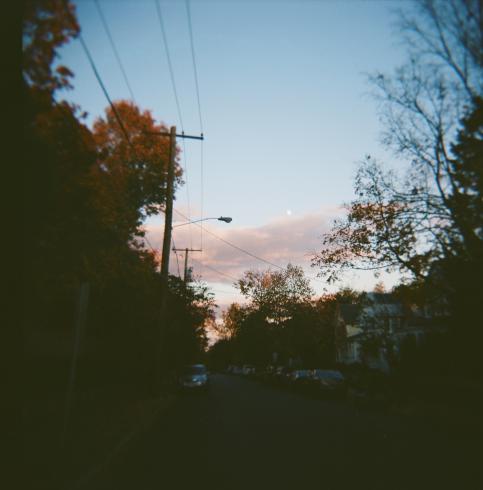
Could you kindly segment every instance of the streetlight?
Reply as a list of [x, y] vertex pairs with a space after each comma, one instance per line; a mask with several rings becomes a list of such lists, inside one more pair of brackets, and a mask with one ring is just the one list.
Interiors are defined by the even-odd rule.
[[217, 220], [229, 223], [233, 220], [232, 219], [231, 217], [224, 217], [222, 216], [217, 218], [215, 217], [204, 218], [188, 222], [173, 226], [172, 228], [173, 228], [186, 225], [189, 224], [196, 223], [201, 221], [210, 220]]
[[[180, 251], [185, 252], [185, 258], [184, 281], [186, 285], [188, 278], [188, 253], [197, 251], [200, 252], [203, 250], [199, 249], [189, 249], [187, 248], [183, 249], [179, 249], [173, 248], [174, 252]], [[171, 227], [173, 228], [189, 224], [196, 223], [207, 220], [217, 220], [229, 223], [232, 221], [232, 217], [224, 217], [222, 216], [217, 218], [215, 217], [209, 217], [183, 223]]]

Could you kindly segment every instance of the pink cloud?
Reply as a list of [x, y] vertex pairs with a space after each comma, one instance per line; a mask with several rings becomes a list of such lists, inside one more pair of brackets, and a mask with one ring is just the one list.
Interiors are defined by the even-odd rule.
[[[196, 275], [201, 275], [205, 282], [230, 285], [248, 269], [266, 269], [270, 266], [230, 246], [208, 233], [213, 233], [236, 246], [277, 265], [284, 267], [289, 263], [302, 266], [308, 271], [312, 254], [320, 248], [322, 234], [328, 231], [334, 218], [340, 215], [342, 209], [333, 207], [298, 216], [296, 215], [287, 216], [258, 227], [248, 228], [238, 228], [232, 224], [217, 226], [210, 222], [204, 222], [203, 245], [203, 253], [192, 252], [189, 257], [195, 259], [190, 262]], [[173, 236], [176, 247], [189, 247], [200, 248], [200, 227], [192, 226], [191, 234], [188, 226], [174, 229]], [[148, 239], [153, 246], [161, 248], [164, 225], [157, 225], [148, 227]], [[173, 254], [170, 269], [172, 273], [177, 273], [176, 259]], [[184, 267], [184, 257], [179, 256], [180, 268]]]

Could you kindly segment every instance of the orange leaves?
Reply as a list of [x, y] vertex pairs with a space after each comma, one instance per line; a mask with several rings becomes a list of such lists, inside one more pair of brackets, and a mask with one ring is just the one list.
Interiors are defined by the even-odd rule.
[[[150, 111], [142, 111], [132, 102], [122, 100], [113, 103], [129, 138], [128, 141], [111, 107], [106, 108], [105, 116], [96, 120], [94, 124], [93, 135], [98, 154], [97, 168], [94, 173], [100, 193], [105, 198], [98, 204], [105, 207], [102, 213], [106, 219], [111, 220], [124, 230], [123, 233], [130, 238], [137, 234], [144, 217], [157, 213], [165, 202], [166, 177], [170, 153], [170, 137], [153, 135], [149, 133], [169, 132], [166, 126], [155, 122]], [[177, 162], [175, 166], [177, 183], [181, 181], [181, 168]]]
[[53, 0], [33, 1], [24, 2], [24, 9], [22, 23], [22, 67], [24, 79], [31, 85], [39, 89], [53, 92], [59, 88], [71, 87], [69, 80], [73, 75], [69, 69], [63, 66], [58, 66], [54, 71], [52, 66], [57, 54], [58, 48], [79, 34], [80, 29], [75, 14], [75, 7], [67, 0]]

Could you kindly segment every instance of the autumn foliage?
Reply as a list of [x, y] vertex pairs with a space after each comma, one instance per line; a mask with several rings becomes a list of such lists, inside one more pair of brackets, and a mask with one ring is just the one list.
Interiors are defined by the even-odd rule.
[[[26, 2], [23, 23], [23, 91], [25, 154], [26, 173], [30, 177], [25, 189], [25, 204], [28, 217], [29, 253], [25, 261], [25, 296], [29, 305], [24, 312], [25, 332], [58, 332], [60, 337], [70, 336], [75, 324], [79, 285], [89, 283], [90, 293], [83, 349], [98, 352], [90, 362], [97, 363], [95, 382], [130, 382], [142, 387], [149, 384], [155, 357], [160, 348], [160, 304], [161, 287], [156, 254], [141, 241], [145, 217], [162, 212], [165, 206], [167, 168], [170, 155], [169, 138], [151, 133], [167, 132], [167, 126], [155, 121], [150, 111], [142, 110], [131, 102], [117, 101], [89, 128], [83, 123], [79, 108], [60, 99], [59, 90], [69, 87], [74, 75], [67, 68], [55, 64], [59, 47], [80, 34], [74, 6], [65, 0]], [[169, 298], [170, 316], [161, 320], [169, 332], [165, 337], [166, 368], [189, 362], [202, 355], [204, 344], [204, 321], [212, 315], [213, 302], [205, 288], [186, 288], [178, 279], [170, 278]], [[182, 171], [176, 155], [175, 188], [182, 185]], [[58, 372], [65, 377], [67, 370], [64, 365]], [[168, 330], [168, 323], [177, 325], [177, 329]]]

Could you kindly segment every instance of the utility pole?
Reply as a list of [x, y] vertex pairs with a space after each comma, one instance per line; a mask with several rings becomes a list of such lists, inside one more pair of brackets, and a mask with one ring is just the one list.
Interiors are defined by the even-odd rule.
[[183, 131], [180, 135], [176, 133], [176, 126], [172, 126], [169, 132], [147, 132], [147, 134], [158, 136], [170, 137], [170, 146], [166, 193], [165, 220], [163, 243], [161, 266], [161, 302], [159, 332], [159, 348], [157, 358], [156, 377], [159, 384], [162, 378], [162, 350], [164, 342], [164, 335], [166, 328], [169, 265], [172, 225], [174, 184], [176, 152], [176, 137], [203, 140], [204, 138], [203, 133], [199, 136], [193, 136], [185, 135]]
[[170, 132], [170, 147], [167, 180], [167, 189], [165, 213], [165, 221], [161, 266], [162, 290], [162, 304], [165, 305], [165, 300], [167, 289], [169, 265], [169, 260], [171, 239], [172, 227], [173, 203], [174, 172], [176, 153], [176, 127], [172, 125]]
[[189, 252], [202, 252], [202, 250], [200, 249], [187, 249], [189, 248], [181, 249], [173, 248], [173, 251], [178, 252], [183, 252], [185, 253], [184, 272], [184, 281], [185, 285], [187, 284], [188, 274], [188, 256]]

